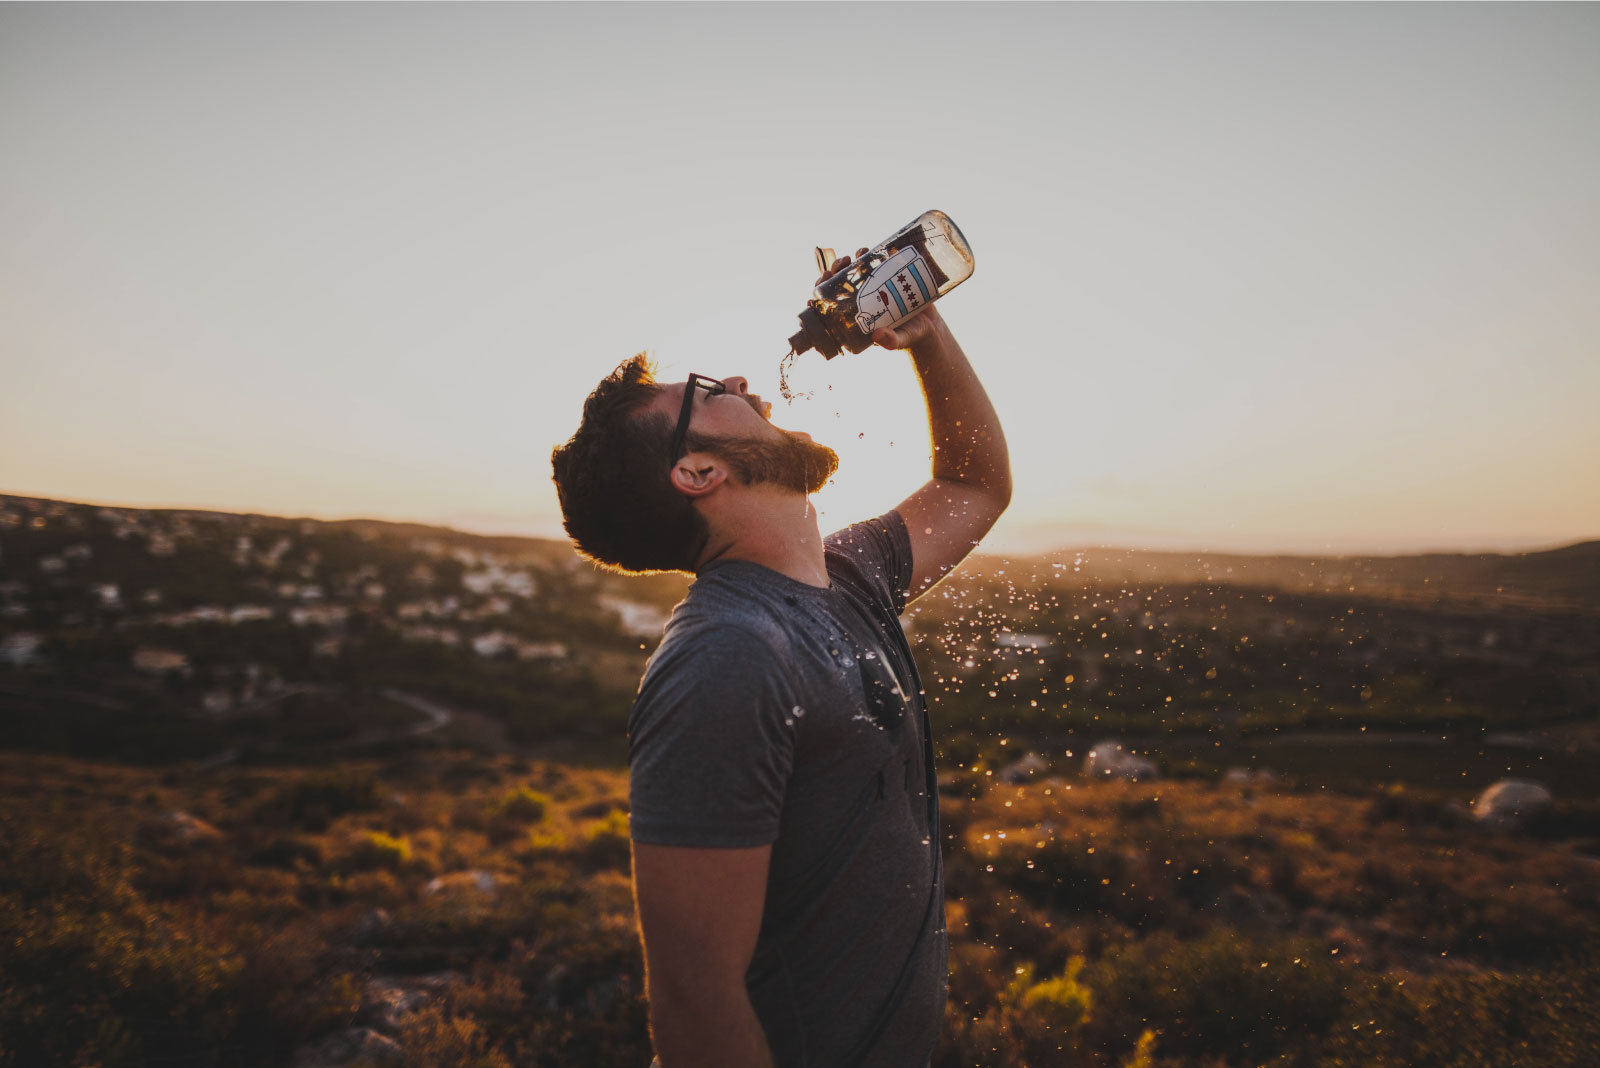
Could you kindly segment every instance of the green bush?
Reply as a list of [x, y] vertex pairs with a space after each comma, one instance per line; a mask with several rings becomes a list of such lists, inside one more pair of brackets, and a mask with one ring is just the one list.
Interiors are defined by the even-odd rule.
[[349, 863], [354, 870], [367, 871], [375, 869], [396, 870], [411, 859], [412, 853], [409, 841], [402, 837], [396, 837], [374, 831], [366, 834], [349, 856]]
[[1258, 1064], [1309, 1038], [1326, 1034], [1345, 1011], [1347, 997], [1346, 969], [1333, 961], [1325, 947], [1310, 941], [1265, 941], [1223, 929], [1184, 942], [1165, 932], [1111, 951], [1086, 971], [1099, 1011], [1090, 1026], [1094, 1044], [1105, 1050], [1126, 1050], [1148, 1027], [1158, 1030], [1160, 1054], [1188, 1058], [1220, 1058]]
[[369, 771], [338, 769], [303, 776], [270, 791], [257, 807], [254, 816], [257, 822], [276, 826], [289, 825], [313, 832], [325, 830], [332, 820], [347, 813], [373, 810], [379, 805], [379, 782]]
[[519, 823], [537, 823], [543, 820], [553, 803], [552, 799], [547, 795], [523, 786], [512, 791], [502, 798], [497, 807], [497, 815], [504, 819]]

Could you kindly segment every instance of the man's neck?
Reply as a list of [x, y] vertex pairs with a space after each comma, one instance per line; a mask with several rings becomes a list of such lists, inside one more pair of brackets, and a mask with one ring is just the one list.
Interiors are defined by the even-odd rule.
[[696, 571], [715, 561], [740, 560], [760, 564], [797, 581], [817, 587], [830, 586], [817, 517], [808, 497], [767, 487], [746, 488], [737, 501], [726, 501], [727, 507], [705, 508], [711, 531], [707, 552], [697, 565]]

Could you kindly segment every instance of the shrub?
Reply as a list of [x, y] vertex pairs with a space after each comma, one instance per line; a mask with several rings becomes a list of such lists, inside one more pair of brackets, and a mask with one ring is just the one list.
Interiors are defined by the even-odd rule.
[[1322, 945], [1307, 941], [1264, 941], [1221, 930], [1184, 942], [1165, 932], [1110, 952], [1087, 971], [1101, 1011], [1092, 1023], [1095, 1044], [1106, 1050], [1124, 1049], [1148, 1028], [1158, 1028], [1161, 1053], [1188, 1058], [1225, 1057], [1260, 1063], [1307, 1037], [1324, 1035], [1342, 1015], [1347, 1001], [1347, 978]]
[[602, 868], [619, 868], [627, 871], [631, 861], [631, 847], [628, 815], [620, 811], [613, 811], [588, 831], [583, 847], [583, 857], [592, 866]]
[[1088, 1019], [1092, 1000], [1090, 990], [1077, 980], [1085, 964], [1082, 957], [1072, 957], [1061, 974], [1037, 983], [1033, 982], [1034, 970], [1032, 964], [1024, 965], [1007, 991], [1005, 1000], [1012, 1002], [1024, 1013], [1043, 1023], [1047, 1030], [1071, 1032]]
[[271, 791], [256, 809], [255, 820], [272, 825], [293, 825], [312, 832], [324, 831], [334, 818], [348, 813], [375, 809], [379, 802], [379, 783], [370, 772], [340, 769], [305, 776]]
[[496, 814], [503, 819], [519, 823], [537, 823], [543, 820], [552, 804], [552, 799], [547, 795], [524, 786], [512, 791], [500, 800]]
[[354, 870], [364, 871], [378, 869], [395, 870], [411, 859], [412, 852], [409, 840], [374, 831], [366, 834], [349, 856], [349, 863]]

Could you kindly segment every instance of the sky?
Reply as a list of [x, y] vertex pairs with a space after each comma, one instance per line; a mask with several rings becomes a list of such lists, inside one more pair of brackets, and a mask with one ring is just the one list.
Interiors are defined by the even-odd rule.
[[838, 448], [841, 472], [815, 500], [827, 528], [887, 511], [929, 475], [921, 392], [904, 353], [801, 354], [792, 383], [810, 396], [787, 406], [777, 395], [777, 367], [814, 280], [813, 246], [869, 246], [931, 207], [948, 212], [972, 243], [977, 271], [939, 305], [996, 403], [1014, 459], [1015, 501], [984, 547], [1005, 553], [1100, 545], [1256, 552], [1516, 551], [1600, 535], [1600, 5], [937, 4], [0, 5], [0, 492], [115, 504], [432, 521], [483, 532], [561, 535], [547, 456], [575, 430], [582, 397], [623, 358], [649, 350], [665, 377], [742, 375], [775, 404], [773, 420]]

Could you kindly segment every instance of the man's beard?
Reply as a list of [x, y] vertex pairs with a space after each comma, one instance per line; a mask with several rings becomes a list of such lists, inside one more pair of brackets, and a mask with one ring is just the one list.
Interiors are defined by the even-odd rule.
[[747, 484], [771, 483], [794, 492], [808, 494], [820, 491], [836, 471], [839, 458], [833, 449], [780, 429], [781, 439], [777, 441], [690, 434], [689, 441], [690, 449], [711, 453], [726, 462], [733, 473]]

